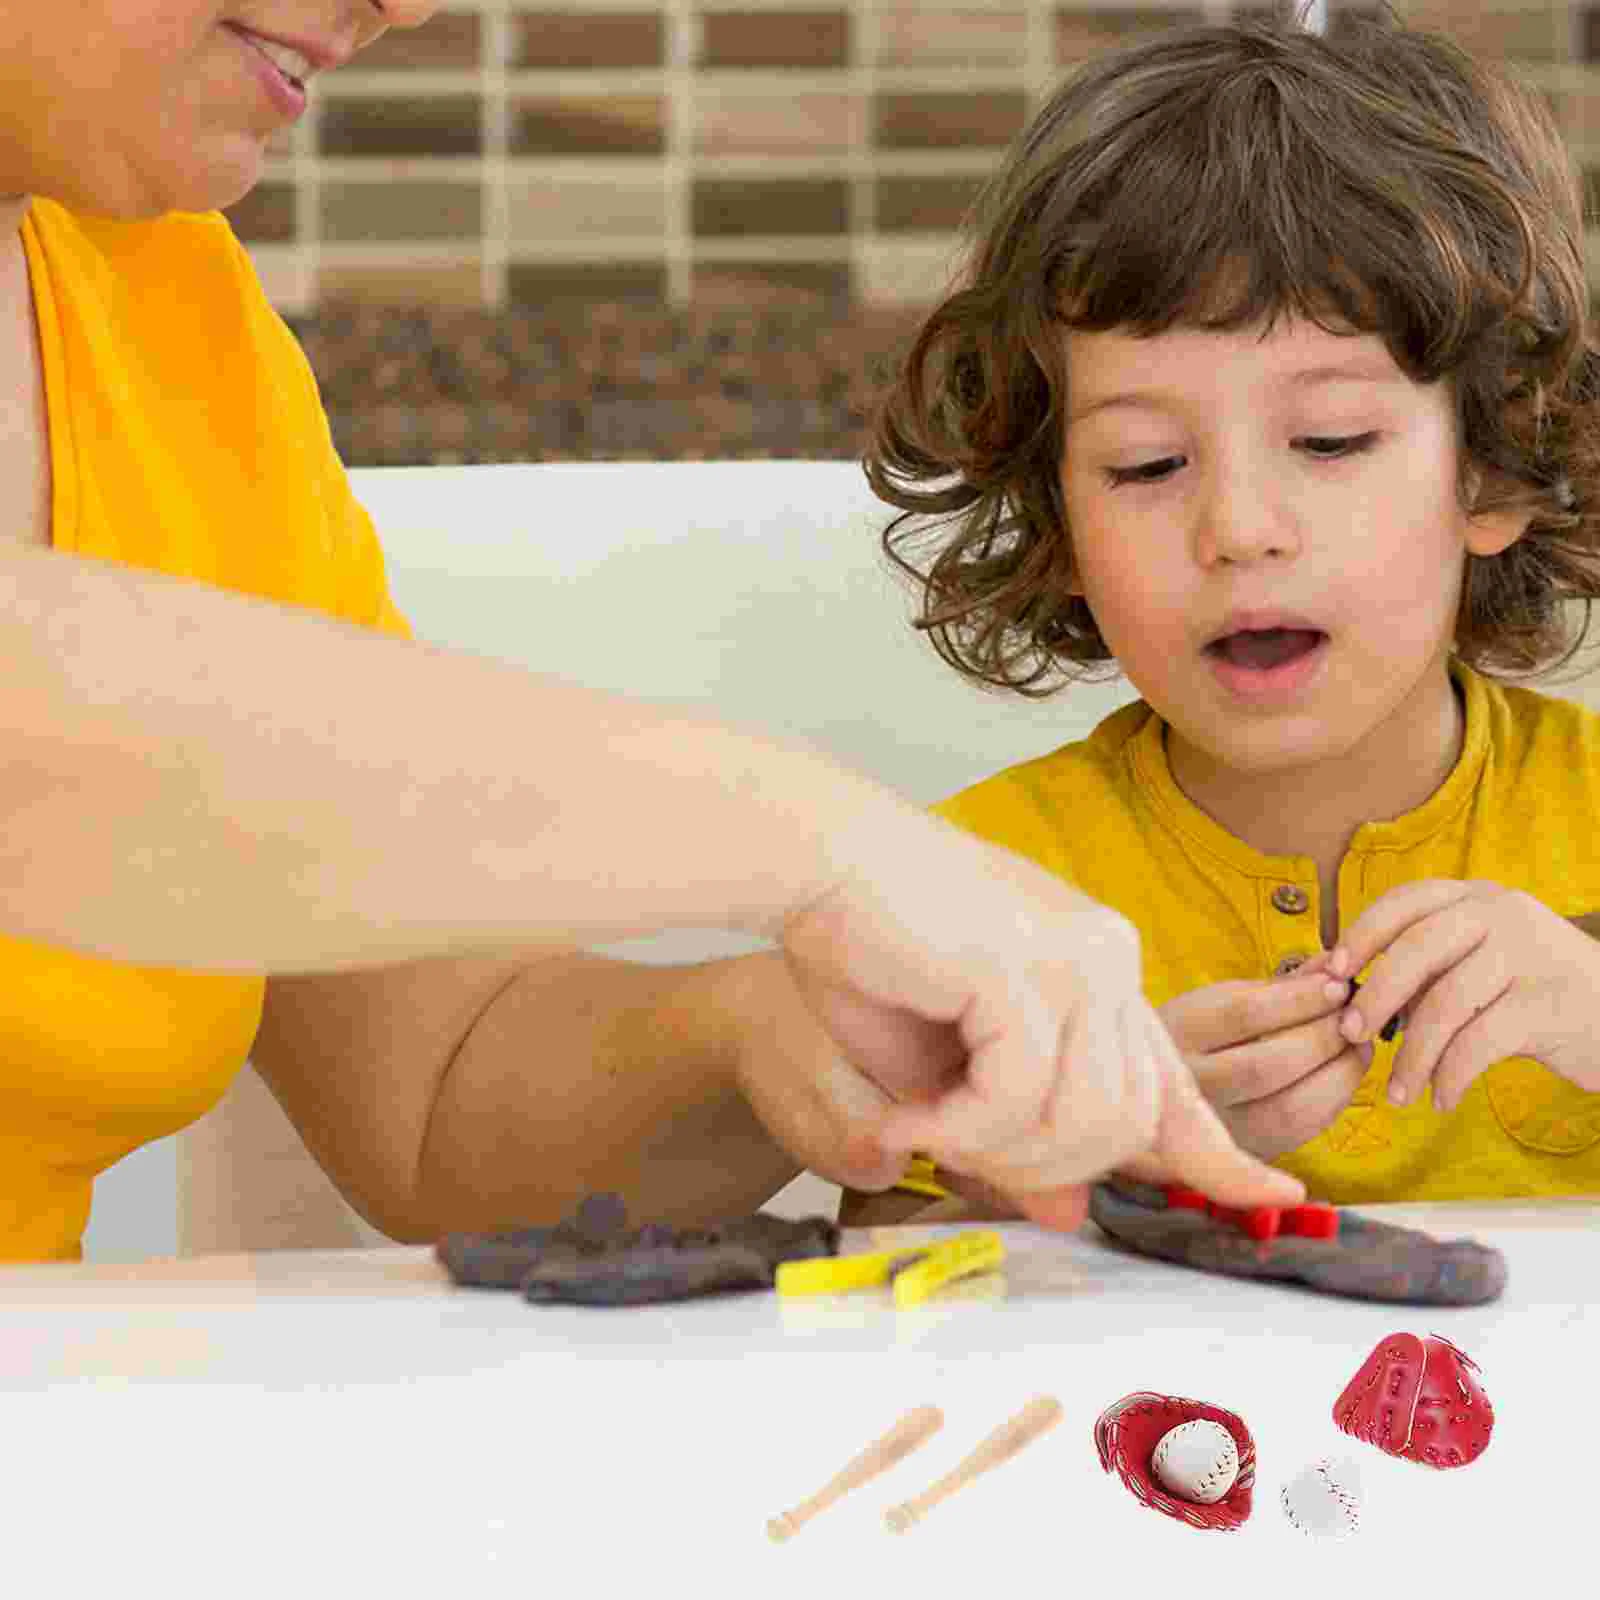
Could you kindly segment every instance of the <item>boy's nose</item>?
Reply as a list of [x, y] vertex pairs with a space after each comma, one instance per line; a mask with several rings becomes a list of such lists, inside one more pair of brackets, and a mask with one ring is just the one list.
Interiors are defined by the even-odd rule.
[[1198, 526], [1196, 557], [1202, 565], [1248, 563], [1267, 557], [1291, 556], [1299, 550], [1299, 538], [1283, 507], [1266, 495], [1245, 491], [1236, 483], [1217, 487], [1202, 510]]
[[1203, 565], [1223, 564], [1246, 564], [1265, 558], [1290, 556], [1296, 551], [1296, 542], [1289, 536], [1276, 529], [1230, 530], [1218, 535], [1213, 525], [1202, 537], [1199, 558]]

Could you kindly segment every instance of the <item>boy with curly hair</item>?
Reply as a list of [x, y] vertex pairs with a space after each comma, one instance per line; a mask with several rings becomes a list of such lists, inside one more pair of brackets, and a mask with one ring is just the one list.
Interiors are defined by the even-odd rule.
[[[1334, 1203], [1600, 1193], [1600, 950], [1582, 920], [1600, 907], [1600, 715], [1506, 680], [1561, 664], [1576, 650], [1570, 614], [1600, 591], [1600, 358], [1589, 335], [1581, 196], [1558, 133], [1538, 98], [1443, 40], [1384, 17], [1322, 37], [1285, 21], [1185, 27], [1088, 63], [1045, 104], [974, 206], [974, 249], [956, 290], [927, 317], [878, 416], [865, 468], [878, 495], [904, 512], [884, 535], [890, 556], [922, 584], [921, 627], [957, 671], [996, 688], [1037, 696], [1059, 679], [1121, 669], [1140, 694], [1082, 740], [981, 782], [935, 808], [949, 821], [1028, 856], [1135, 922], [1147, 990], [1235, 1139]], [[891, 1116], [884, 1141], [960, 1169], [969, 1088]], [[925, 1158], [902, 1187], [939, 1194]]]

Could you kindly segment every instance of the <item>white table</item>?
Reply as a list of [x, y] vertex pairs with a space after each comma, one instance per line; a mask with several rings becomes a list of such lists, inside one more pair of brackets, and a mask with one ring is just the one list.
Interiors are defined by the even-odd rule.
[[[1367, 1208], [1447, 1238], [1468, 1233], [1507, 1251], [1510, 1285], [1499, 1304], [1462, 1310], [1388, 1307], [1197, 1273], [1109, 1250], [1093, 1227], [1065, 1238], [1010, 1224], [1003, 1297], [970, 1294], [900, 1314], [878, 1289], [816, 1302], [755, 1295], [625, 1310], [529, 1305], [512, 1293], [455, 1289], [426, 1248], [267, 1254], [113, 1266], [0, 1268], [0, 1377], [8, 1589], [42, 1597], [153, 1589], [165, 1597], [282, 1596], [796, 1596], [969, 1595], [1318, 1596], [1553, 1594], [1558, 1566], [1589, 1586], [1593, 1491], [1579, 1451], [1600, 1349], [1600, 1201]], [[1243, 1416], [1258, 1446], [1255, 1513], [1237, 1534], [1197, 1532], [1142, 1506], [1097, 1464], [1091, 1428], [1104, 1406], [1139, 1388], [1211, 1401]], [[1490, 1450], [1471, 1467], [1438, 1474], [1350, 1441], [1330, 1421], [1332, 1401], [1384, 1334], [1441, 1332], [1477, 1361], [1498, 1419]], [[825, 1512], [785, 1546], [766, 1539], [767, 1518], [802, 1501], [906, 1410], [929, 1401], [944, 1408], [943, 1431], [887, 1474]], [[1061, 1399], [1066, 1419], [1014, 1460], [963, 1489], [904, 1536], [886, 1532], [883, 1510], [925, 1488], [1038, 1393]], [[1363, 1531], [1343, 1543], [1308, 1541], [1283, 1520], [1276, 1496], [1286, 1478], [1326, 1453], [1358, 1457], [1366, 1486]], [[843, 1249], [870, 1248], [874, 1238], [849, 1231]], [[887, 1230], [887, 1237], [948, 1234], [949, 1230]]]

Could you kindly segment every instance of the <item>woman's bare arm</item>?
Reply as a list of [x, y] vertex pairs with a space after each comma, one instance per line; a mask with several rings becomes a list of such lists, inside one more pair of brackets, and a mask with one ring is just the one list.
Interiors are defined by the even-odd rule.
[[605, 943], [670, 925], [731, 928], [781, 940], [811, 1007], [856, 1068], [826, 1092], [873, 1093], [865, 1118], [887, 1149], [959, 1147], [972, 1170], [999, 1187], [1048, 1196], [1157, 1144], [1184, 1180], [1228, 1203], [1275, 1203], [1289, 1181], [1239, 1152], [1200, 1095], [1139, 988], [1138, 939], [1130, 924], [1022, 857], [976, 841], [825, 759], [694, 718], [182, 580], [21, 548], [0, 557], [0, 931], [127, 962], [287, 976], [366, 969], [437, 955], [460, 959]]
[[617, 940], [667, 925], [737, 927], [762, 934], [827, 881], [826, 839], [856, 811], [915, 812], [820, 756], [466, 654], [389, 638], [302, 611], [119, 565], [21, 549], [0, 555], [0, 653], [7, 683], [0, 701], [0, 930], [113, 959], [221, 971], [324, 972], [445, 953], [464, 955]]
[[645, 965], [575, 953], [528, 961], [428, 961], [376, 971], [273, 979], [252, 1061], [314, 1156], [354, 1209], [391, 1238], [428, 1241], [443, 1233], [559, 1221], [591, 1190], [620, 1190], [635, 1217], [698, 1225], [756, 1210], [803, 1169], [756, 1116], [740, 1084], [740, 1055], [771, 1013], [810, 1036], [819, 1029], [778, 969], [763, 968], [764, 986], [749, 984], [750, 960], [682, 967]]

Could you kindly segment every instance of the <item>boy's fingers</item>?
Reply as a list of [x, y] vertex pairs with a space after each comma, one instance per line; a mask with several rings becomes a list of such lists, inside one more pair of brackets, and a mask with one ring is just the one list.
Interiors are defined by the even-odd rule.
[[1430, 879], [1405, 884], [1384, 894], [1367, 907], [1343, 933], [1330, 954], [1335, 975], [1354, 977], [1408, 928], [1472, 894], [1472, 883], [1458, 880]]
[[1309, 972], [1310, 962], [1286, 977], [1222, 982], [1185, 993], [1160, 1006], [1159, 1014], [1182, 1052], [1191, 1057], [1224, 1051], [1326, 1014], [1348, 1000], [1349, 988], [1344, 980], [1331, 980], [1326, 971], [1327, 953], [1312, 958], [1320, 964]]
[[1233, 1043], [1242, 1043], [1293, 1028], [1331, 1014], [1345, 1004], [1350, 992], [1348, 980], [1333, 979], [1322, 969], [1307, 974], [1303, 967], [1287, 978], [1266, 983], [1245, 999], [1244, 1024]]
[[1344, 1023], [1344, 1037], [1354, 1043], [1366, 1041], [1398, 1015], [1412, 1016], [1431, 990], [1463, 966], [1485, 942], [1489, 934], [1477, 917], [1446, 912], [1410, 929], [1388, 949], [1350, 1003]]
[[1322, 1017], [1195, 1063], [1194, 1073], [1207, 1100], [1224, 1111], [1246, 1106], [1292, 1090], [1294, 1086], [1351, 1048], [1341, 1030], [1341, 1010], [1332, 1005]]
[[1301, 963], [1289, 976], [1294, 977], [1310, 976], [1327, 971], [1331, 958], [1332, 950], [1318, 952]]
[[1370, 1069], [1371, 1051], [1366, 1047], [1349, 1047], [1277, 1095], [1252, 1104], [1235, 1119], [1252, 1148], [1277, 1153], [1296, 1149], [1328, 1128], [1346, 1108]]

